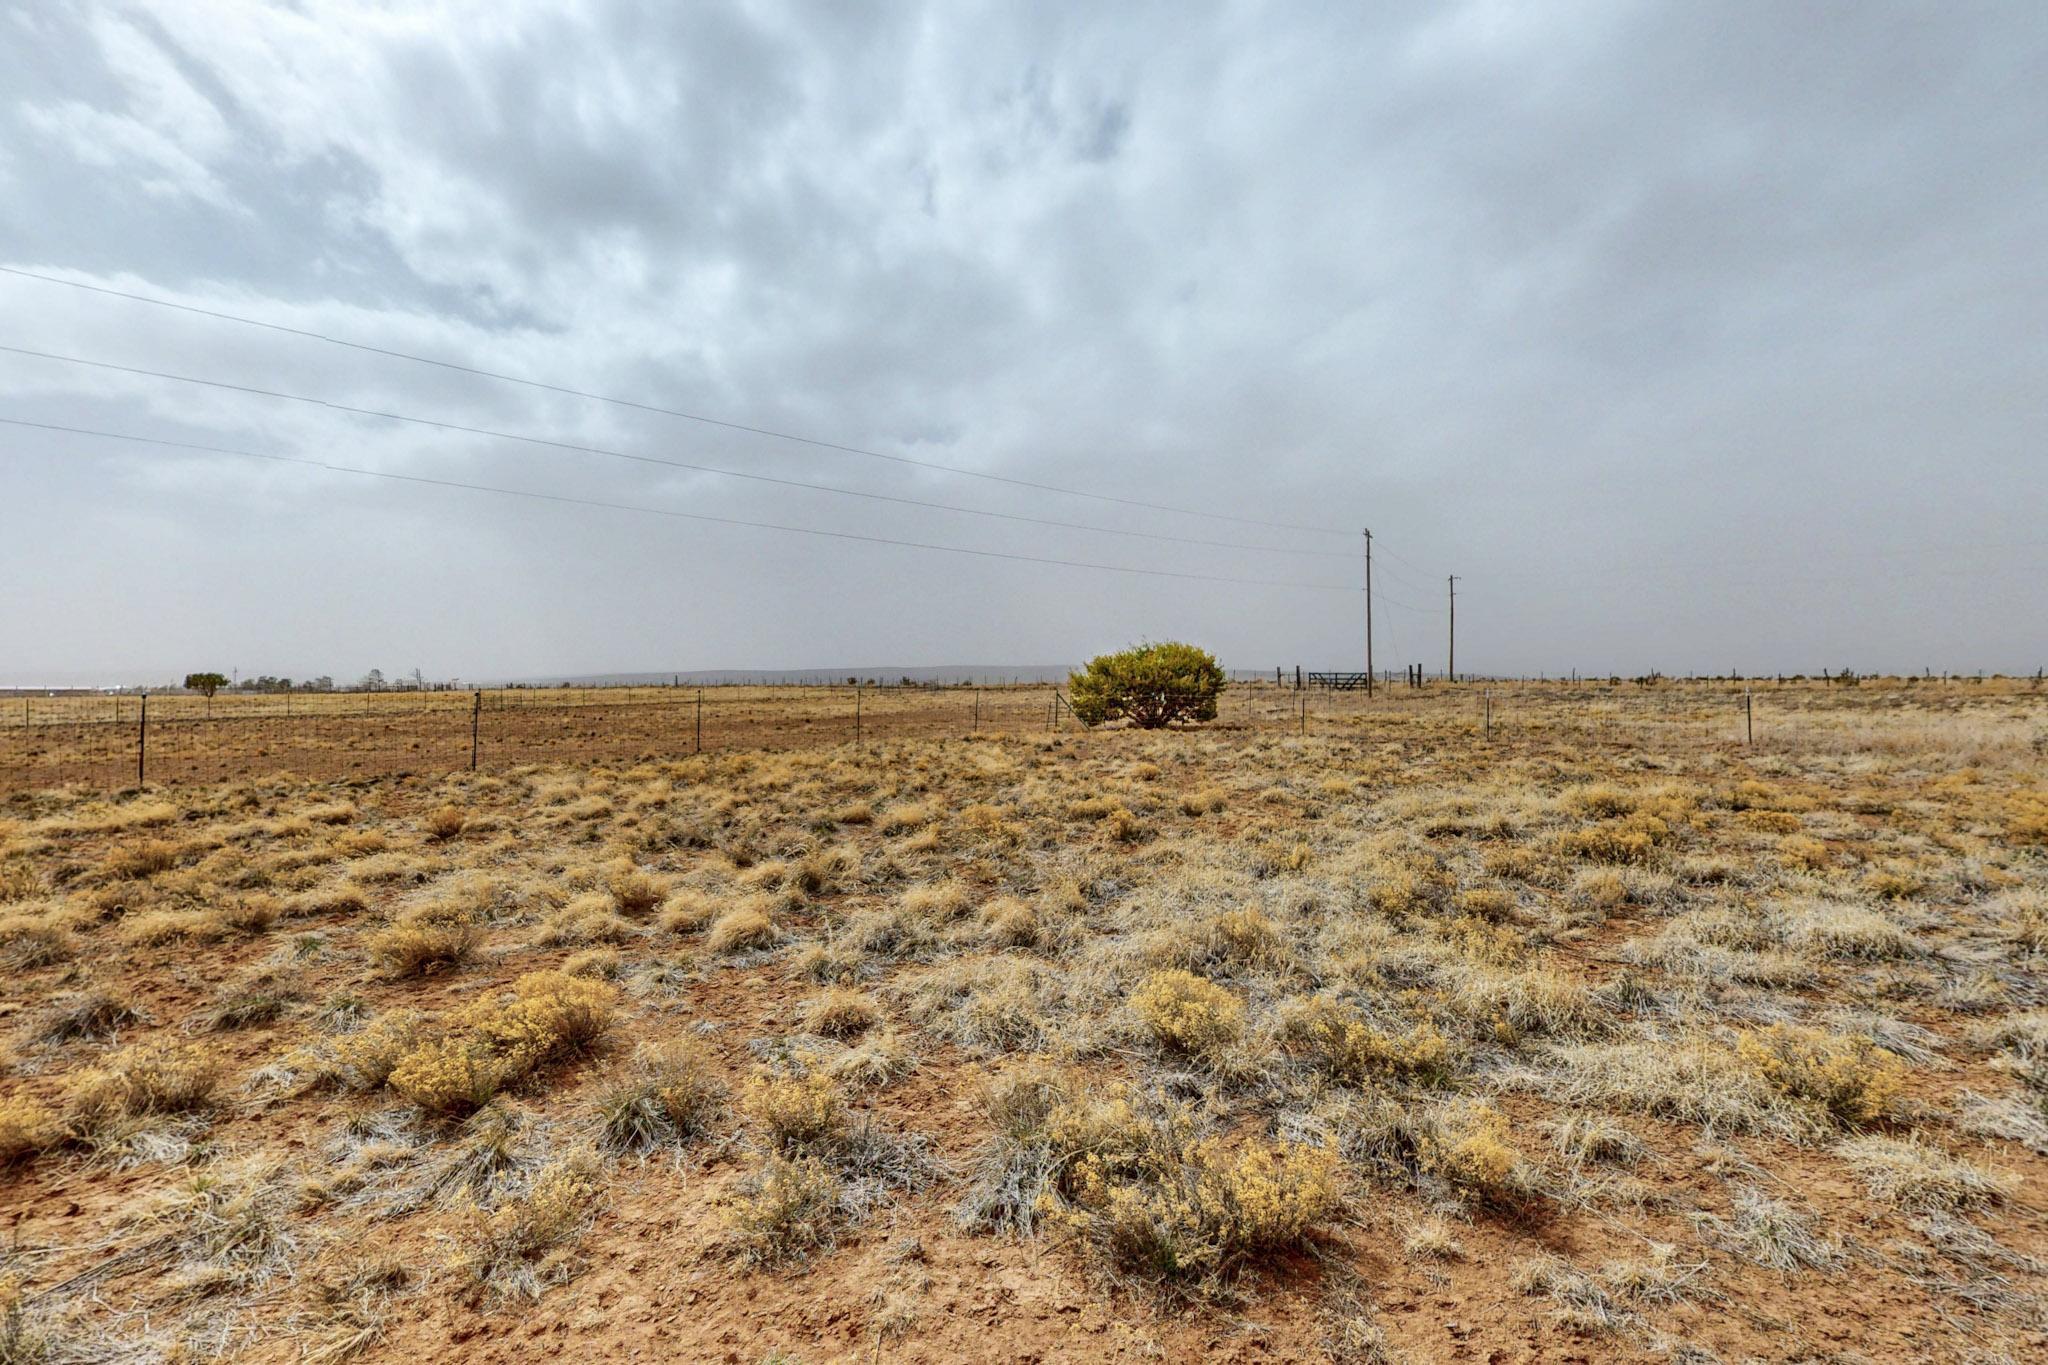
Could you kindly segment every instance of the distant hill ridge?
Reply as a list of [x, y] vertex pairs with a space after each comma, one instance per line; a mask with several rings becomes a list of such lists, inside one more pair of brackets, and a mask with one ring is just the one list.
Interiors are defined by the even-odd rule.
[[752, 684], [844, 685], [850, 677], [887, 685], [907, 680], [927, 684], [985, 684], [1062, 682], [1078, 665], [956, 665], [921, 667], [890, 666], [886, 667], [780, 669], [731, 669], [666, 672], [628, 672], [533, 676], [507, 680], [506, 686], [656, 686], [677, 683], [693, 686]]

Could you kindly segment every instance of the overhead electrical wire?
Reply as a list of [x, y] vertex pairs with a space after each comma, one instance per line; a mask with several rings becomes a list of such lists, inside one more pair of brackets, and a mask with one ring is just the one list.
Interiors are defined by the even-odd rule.
[[1363, 589], [1356, 585], [1257, 579], [1082, 561], [769, 522], [488, 485], [337, 464], [329, 461], [0, 416], [0, 424], [304, 466], [339, 473], [430, 486], [741, 527], [1037, 564], [1086, 569], [1096, 571], [1226, 584], [1356, 593]]
[[924, 500], [625, 451], [604, 447], [335, 402], [312, 396], [26, 348], [0, 345], [0, 352], [324, 407], [335, 411], [567, 451], [842, 496], [1058, 528], [1199, 546], [1348, 560], [1353, 556], [1340, 552], [1230, 542], [1132, 530]]
[[578, 388], [355, 341], [317, 331], [0, 264], [0, 273], [299, 337], [370, 354], [436, 367], [454, 372], [812, 447], [1024, 488], [1179, 515], [1319, 534], [1354, 534], [1348, 530], [1242, 516], [1154, 502], [1018, 478], [816, 438]]

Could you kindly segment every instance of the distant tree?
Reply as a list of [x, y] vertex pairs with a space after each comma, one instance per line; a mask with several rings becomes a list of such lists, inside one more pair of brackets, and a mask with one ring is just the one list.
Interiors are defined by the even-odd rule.
[[382, 691], [385, 686], [385, 678], [380, 669], [373, 668], [364, 675], [360, 685], [365, 691]]
[[1164, 642], [1142, 645], [1092, 659], [1082, 671], [1069, 676], [1069, 701], [1076, 716], [1090, 725], [1117, 718], [1127, 719], [1140, 728], [1159, 728], [1183, 720], [1207, 721], [1216, 718], [1218, 697], [1226, 684], [1225, 675], [1209, 652], [1184, 643]]
[[200, 692], [209, 699], [221, 688], [228, 685], [229, 681], [227, 677], [216, 672], [198, 672], [186, 675], [182, 685], [187, 689]]

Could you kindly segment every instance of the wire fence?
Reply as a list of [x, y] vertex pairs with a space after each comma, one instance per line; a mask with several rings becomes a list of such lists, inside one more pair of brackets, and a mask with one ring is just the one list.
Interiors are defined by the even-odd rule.
[[[811, 748], [851, 743], [1068, 732], [1083, 728], [1053, 684], [992, 687], [826, 686], [586, 689], [200, 696], [188, 694], [0, 698], [0, 798], [63, 785], [115, 790], [150, 784], [195, 784], [288, 774], [311, 780], [343, 780], [509, 768], [523, 764], [670, 759], [702, 752]], [[1645, 749], [1922, 746], [1954, 739], [1965, 720], [1995, 748], [2042, 743], [2048, 729], [2040, 687], [1938, 699], [1924, 691], [1905, 712], [1810, 685], [1455, 684], [1381, 687], [1372, 693], [1262, 681], [1226, 689], [1213, 732], [1405, 742], [1550, 743], [1569, 749]]]
[[0, 707], [0, 794], [75, 784], [113, 789], [149, 783], [188, 784], [287, 773], [318, 781], [509, 767], [525, 763], [612, 761], [736, 749], [806, 748], [837, 743], [1040, 731], [1077, 725], [1051, 686], [962, 689], [812, 688], [651, 689], [632, 693], [511, 691], [206, 699], [188, 696], [6, 699]]

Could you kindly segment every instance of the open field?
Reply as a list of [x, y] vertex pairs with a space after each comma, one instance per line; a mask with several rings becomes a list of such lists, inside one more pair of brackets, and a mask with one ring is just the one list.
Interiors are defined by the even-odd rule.
[[[328, 780], [500, 770], [525, 763], [658, 760], [714, 750], [811, 748], [837, 742], [1072, 731], [1077, 725], [1049, 685], [969, 688], [734, 687], [486, 690], [482, 692], [168, 695], [140, 697], [81, 695], [0, 698], [0, 796], [72, 783], [116, 791], [144, 781], [180, 785], [282, 775]], [[1754, 732], [1765, 748], [1849, 740], [1858, 726], [1885, 743], [1910, 743], [1916, 727], [1937, 724], [1947, 740], [1967, 730], [1995, 743], [1999, 726], [2024, 732], [2029, 712], [2015, 701], [2044, 695], [2038, 681], [1950, 681], [1874, 679], [1844, 705], [1837, 688], [1800, 681], [1692, 685], [1613, 683], [1465, 684], [1383, 688], [1377, 696], [1252, 684], [1225, 692], [1217, 729], [1324, 736], [1411, 726], [1505, 742], [1532, 737], [1606, 744], [1655, 737], [1660, 744], [1709, 745], [1748, 738], [1744, 693], [1754, 689], [1761, 718]]]
[[243, 777], [109, 792], [73, 785], [0, 802], [0, 965], [5, 965], [0, 1359], [313, 1359], [1302, 1359], [2033, 1360], [2048, 1346], [2048, 697], [2028, 683], [1759, 687], [1756, 746], [1744, 746], [1739, 686], [1495, 687], [1490, 741], [1477, 686], [1350, 697], [1233, 689], [1217, 726], [1168, 734], [1045, 732], [1042, 690], [1004, 733], [967, 737], [965, 691], [882, 693], [902, 717], [857, 748], [832, 712], [850, 693], [729, 694], [759, 709], [756, 747], [677, 753], [674, 728], [600, 731], [544, 766], [424, 748], [410, 777]]

